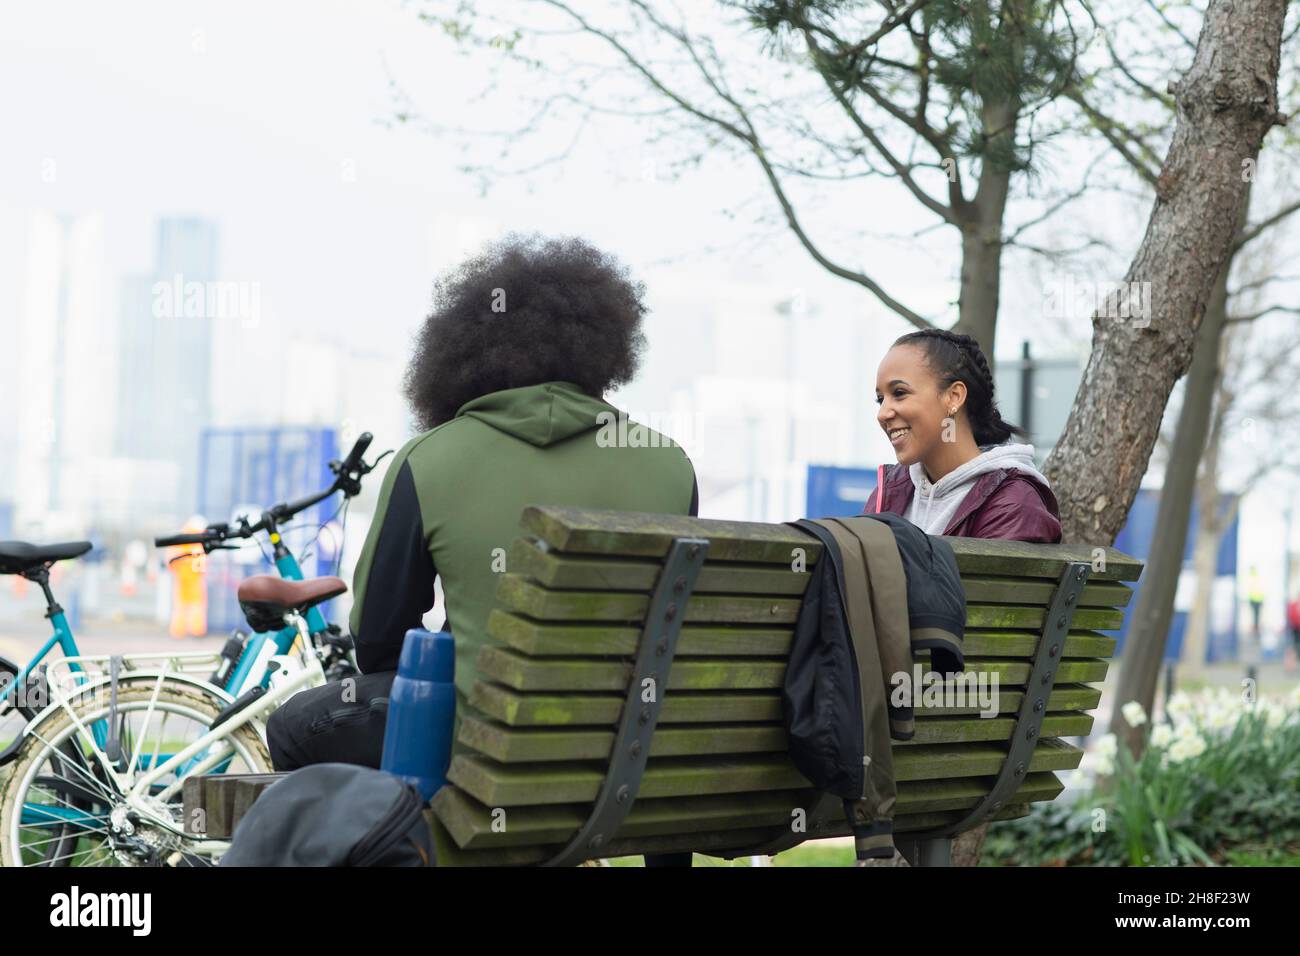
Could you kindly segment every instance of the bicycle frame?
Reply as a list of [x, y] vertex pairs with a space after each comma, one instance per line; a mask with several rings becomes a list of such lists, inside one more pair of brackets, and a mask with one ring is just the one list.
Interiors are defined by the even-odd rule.
[[[294, 625], [289, 625], [277, 632], [257, 632], [249, 637], [238, 663], [226, 680], [222, 688], [236, 697], [241, 693], [254, 665], [267, 641], [274, 641], [279, 655], [287, 654], [301, 634], [300, 629]], [[272, 531], [270, 535], [274, 552], [274, 564], [281, 577], [287, 580], [300, 581], [304, 579], [300, 566], [292, 553], [284, 544], [278, 531]], [[309, 608], [305, 618], [307, 636], [313, 637], [328, 630], [329, 625], [319, 607]], [[259, 681], [261, 686], [269, 686], [271, 672], [266, 670]]]
[[[218, 745], [241, 728], [267, 714], [300, 689], [325, 684], [324, 671], [313, 646], [306, 639], [300, 653], [301, 669], [222, 723], [159, 762], [142, 759], [143, 736], [139, 738], [124, 771], [120, 771], [109, 759], [95, 728], [106, 721], [96, 719], [89, 728], [78, 716], [74, 705], [80, 701], [86, 689], [75, 672], [84, 672], [83, 663], [102, 663], [102, 658], [64, 658], [50, 666], [52, 702], [51, 713], [56, 707], [66, 712], [79, 732], [94, 743], [91, 752], [104, 773], [122, 795], [127, 806], [155, 825], [192, 840], [182, 827], [157, 809], [158, 803], [172, 799], [183, 786], [185, 777], [204, 774], [231, 756], [233, 747]], [[24, 806], [23, 819], [27, 823], [76, 824], [87, 822], [83, 813], [61, 807], [38, 804]], [[150, 711], [165, 684], [183, 672], [170, 669], [175, 662], [211, 663], [212, 654], [177, 655], [164, 659], [159, 669], [149, 675], [154, 688]], [[294, 635], [306, 637], [306, 621], [295, 616]], [[160, 780], [172, 773], [176, 779], [156, 793], [149, 792]], [[133, 772], [150, 764], [148, 771], [131, 783]], [[160, 659], [155, 655], [141, 655], [132, 661]], [[65, 666], [71, 673], [64, 677], [60, 671]]]
[[[41, 587], [47, 603], [46, 617], [51, 621], [53, 633], [27, 664], [18, 669], [12, 682], [0, 690], [0, 702], [6, 702], [14, 695], [25, 692], [28, 678], [57, 645], [65, 660], [79, 657], [80, 653], [70, 624], [67, 620], [63, 609], [54, 598], [49, 583], [49, 569], [28, 576]], [[25, 732], [20, 734], [0, 756], [0, 766], [14, 756], [26, 737]], [[102, 746], [107, 737], [107, 727], [100, 726], [96, 728], [97, 742]], [[79, 664], [72, 669], [81, 672]]]

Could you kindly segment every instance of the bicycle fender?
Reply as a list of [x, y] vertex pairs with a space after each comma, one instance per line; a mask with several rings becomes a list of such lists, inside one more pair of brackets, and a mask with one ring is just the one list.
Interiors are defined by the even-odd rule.
[[[167, 673], [164, 684], [182, 684], [190, 688], [200, 691], [210, 697], [221, 711], [235, 700], [229, 693], [201, 679], [175, 673]], [[161, 671], [135, 671], [124, 677], [119, 675], [117, 682], [119, 689], [132, 686], [138, 683], [156, 683]], [[51, 705], [46, 707], [25, 726], [18, 740], [24, 740], [62, 709]], [[78, 687], [76, 694], [69, 699], [69, 703], [74, 703], [82, 696], [109, 685], [111, 679], [106, 676], [88, 682]]]

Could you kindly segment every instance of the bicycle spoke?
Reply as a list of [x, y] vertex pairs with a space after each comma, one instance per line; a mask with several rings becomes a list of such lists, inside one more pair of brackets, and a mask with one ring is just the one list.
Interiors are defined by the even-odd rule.
[[83, 770], [85, 755], [80, 753], [79, 749], [73, 749], [83, 763], [80, 767], [71, 757], [71, 756], [59, 748], [54, 746], [49, 740], [37, 733], [33, 732], [32, 736], [44, 743], [57, 757], [52, 757], [51, 761], [57, 759], [60, 763], [67, 766], [80, 775], [86, 784], [97, 789], [109, 798], [116, 796], [115, 792], [108, 789], [104, 783], [90, 773], [88, 768]]

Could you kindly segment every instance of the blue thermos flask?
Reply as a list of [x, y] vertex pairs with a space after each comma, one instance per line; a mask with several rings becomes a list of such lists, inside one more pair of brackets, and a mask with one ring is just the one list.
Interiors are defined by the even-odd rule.
[[454, 679], [454, 644], [452, 634], [446, 631], [432, 632], [422, 629], [410, 629], [406, 634], [389, 700], [381, 767], [416, 787], [427, 802], [445, 782], [451, 756], [453, 726], [456, 702]]

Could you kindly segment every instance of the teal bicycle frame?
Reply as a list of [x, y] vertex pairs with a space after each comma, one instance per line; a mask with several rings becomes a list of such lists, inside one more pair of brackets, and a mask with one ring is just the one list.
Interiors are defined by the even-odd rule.
[[[34, 581], [41, 587], [47, 603], [46, 617], [52, 622], [53, 634], [27, 664], [17, 670], [13, 680], [0, 691], [0, 703], [9, 702], [11, 697], [21, 693], [24, 697], [28, 678], [57, 645], [65, 657], [81, 657], [74, 635], [63, 609], [54, 598], [49, 583], [48, 567], [39, 572], [29, 575], [28, 579]], [[24, 739], [21, 733], [0, 756], [0, 765], [12, 759]], [[107, 727], [98, 721], [92, 729], [97, 743], [102, 746], [107, 739]], [[70, 665], [73, 670], [82, 672], [82, 668], [74, 662]], [[21, 698], [16, 705], [24, 707], [25, 703]]]
[[[331, 462], [338, 479], [328, 490], [303, 499], [268, 509], [257, 524], [250, 526], [244, 518], [233, 537], [251, 537], [254, 532], [267, 531], [273, 550], [273, 563], [278, 573], [287, 580], [303, 581], [301, 566], [284, 542], [278, 523], [342, 491], [347, 499], [360, 492], [360, 478], [375, 466], [365, 464], [362, 456], [371, 439], [370, 433], [363, 433], [344, 463]], [[257, 632], [247, 638], [240, 656], [228, 675], [217, 686], [234, 700], [230, 707], [237, 705], [267, 642], [273, 641], [277, 655], [287, 655], [301, 635], [298, 627], [290, 625], [278, 631]], [[46, 598], [54, 633], [30, 662], [19, 671], [12, 685], [0, 691], [0, 701], [4, 701], [20, 686], [25, 686], [28, 676], [57, 644], [66, 657], [81, 657], [70, 626], [50, 590], [47, 569], [28, 577], [41, 585]], [[95, 818], [75, 809], [54, 806], [25, 804], [21, 817], [22, 824], [43, 825], [85, 825]], [[305, 619], [309, 638], [329, 632], [330, 627], [320, 606], [308, 609]], [[104, 747], [109, 735], [108, 721], [101, 719], [92, 724], [91, 731], [97, 746]], [[0, 754], [0, 764], [12, 759], [26, 737], [21, 733], [4, 754]], [[184, 776], [187, 768], [198, 766], [205, 758], [207, 752], [200, 752], [182, 765], [179, 776]], [[267, 666], [257, 684], [264, 689], [269, 687], [274, 668]], [[154, 754], [159, 766], [171, 758], [171, 753]], [[79, 673], [85, 672], [75, 660], [68, 667]], [[223, 772], [216, 767], [208, 772]]]
[[[250, 636], [236, 666], [230, 674], [223, 688], [236, 697], [241, 693], [263, 648], [268, 641], [274, 641], [277, 655], [287, 654], [299, 636], [298, 628], [290, 626], [276, 632], [257, 632]], [[300, 566], [290, 551], [281, 542], [276, 541], [275, 567], [283, 579], [297, 581], [304, 580]], [[305, 616], [310, 635], [325, 633], [329, 626], [319, 607], [310, 608]], [[272, 672], [269, 668], [264, 671], [259, 684], [263, 687], [268, 687]], [[278, 533], [273, 535], [273, 539], [279, 539]]]

